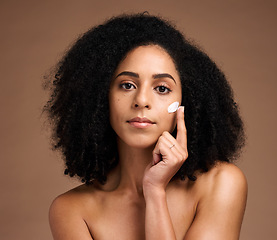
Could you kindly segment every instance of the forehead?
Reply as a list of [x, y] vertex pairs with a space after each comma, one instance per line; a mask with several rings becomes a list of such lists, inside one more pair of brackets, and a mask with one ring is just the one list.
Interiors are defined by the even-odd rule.
[[179, 78], [179, 75], [173, 60], [166, 50], [161, 47], [157, 45], [149, 45], [145, 46], [141, 46], [137, 47], [129, 52], [126, 56], [120, 63], [116, 69], [115, 74], [119, 74], [122, 71], [133, 71], [139, 73], [147, 72], [158, 73], [167, 72], [174, 75]]

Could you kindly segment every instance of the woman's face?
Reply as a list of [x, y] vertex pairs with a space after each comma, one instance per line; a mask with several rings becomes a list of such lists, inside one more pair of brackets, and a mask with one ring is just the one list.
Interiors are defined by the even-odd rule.
[[117, 68], [114, 74], [110, 87], [109, 99], [110, 121], [112, 127], [118, 136], [119, 140], [130, 146], [137, 148], [142, 148], [149, 147], [155, 144], [161, 134], [165, 131], [172, 132], [176, 125], [176, 113], [168, 113], [168, 106], [177, 101], [181, 104], [182, 97], [181, 84], [179, 76], [172, 59], [164, 49], [156, 45], [150, 45], [148, 46], [140, 46], [129, 52]]

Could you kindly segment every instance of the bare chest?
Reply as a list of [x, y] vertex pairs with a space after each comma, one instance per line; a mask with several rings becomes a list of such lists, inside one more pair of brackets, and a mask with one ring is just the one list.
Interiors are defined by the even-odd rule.
[[[97, 217], [88, 210], [85, 219], [92, 235], [95, 240], [107, 239], [136, 240], [136, 239], [141, 240], [145, 239], [145, 203], [144, 199], [136, 200], [127, 198], [124, 196], [118, 196], [114, 198], [107, 199], [99, 203], [99, 207]], [[168, 208], [177, 238], [178, 239], [183, 239], [194, 218], [196, 206], [194, 199], [188, 194], [170, 194], [169, 192], [167, 199]]]

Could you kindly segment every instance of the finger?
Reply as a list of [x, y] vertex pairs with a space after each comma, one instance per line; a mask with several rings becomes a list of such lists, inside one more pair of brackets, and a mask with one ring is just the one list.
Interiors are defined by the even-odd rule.
[[175, 164], [183, 164], [186, 160], [188, 156], [187, 151], [179, 147], [178, 148], [178, 144], [176, 145], [175, 145], [171, 148], [170, 149], [171, 151], [175, 157], [175, 162], [176, 160]]
[[185, 124], [184, 115], [184, 106], [180, 106], [177, 112], [177, 134], [176, 139], [181, 146], [186, 149], [187, 147], [187, 133]]
[[182, 148], [178, 142], [176, 140], [170, 133], [166, 132], [164, 132], [160, 137], [153, 151], [153, 165], [154, 165], [161, 161], [161, 160], [170, 165], [175, 165], [177, 166], [183, 163], [187, 158], [187, 153], [186, 149]]
[[167, 139], [164, 135], [160, 136], [155, 147], [153, 151], [153, 165], [157, 164], [158, 162], [162, 160], [162, 156], [166, 155], [170, 152], [168, 151], [170, 147], [171, 146], [173, 145], [170, 140]]
[[157, 165], [161, 166], [168, 167], [168, 169], [172, 174], [172, 170], [174, 173], [175, 174], [184, 162], [186, 160], [186, 156], [184, 156], [177, 148], [178, 144], [176, 141], [176, 145], [171, 143], [164, 138], [160, 138], [163, 139], [157, 144], [157, 148], [153, 151], [153, 156], [154, 162], [151, 166]]
[[[179, 155], [180, 153], [183, 157], [183, 159], [186, 159], [188, 156], [187, 152], [187, 148], [182, 146], [181, 145], [169, 132], [165, 131], [166, 132], [163, 132], [162, 136], [166, 139], [171, 143], [171, 146], [170, 148], [173, 149], [173, 148], [177, 150], [178, 152]], [[174, 144], [174, 147], [171, 147], [173, 146]]]

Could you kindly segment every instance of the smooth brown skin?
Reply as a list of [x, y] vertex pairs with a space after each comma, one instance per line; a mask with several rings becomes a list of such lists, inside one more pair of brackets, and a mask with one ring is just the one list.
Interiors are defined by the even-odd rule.
[[[119, 165], [109, 174], [107, 183], [103, 186], [96, 184], [92, 186], [82, 185], [56, 198], [51, 205], [49, 217], [52, 231], [55, 240], [88, 239], [150, 239], [181, 239], [191, 240], [218, 239], [233, 240], [238, 239], [246, 203], [247, 191], [247, 184], [244, 175], [235, 165], [219, 162], [206, 173], [197, 173], [197, 182], [175, 180], [171, 180], [188, 156], [186, 131], [184, 119], [183, 108], [178, 109], [177, 113], [169, 114], [166, 109], [172, 102], [177, 101], [181, 102], [181, 83], [173, 62], [169, 55], [161, 48], [157, 46], [143, 46], [131, 51], [118, 67], [115, 73], [110, 89], [110, 106], [111, 124], [118, 136]], [[130, 125], [127, 121], [137, 116], [149, 118], [154, 124], [146, 128], [138, 128]], [[170, 133], [174, 128], [177, 122], [177, 136], [175, 140]], [[169, 74], [173, 78], [160, 75], [165, 73]], [[159, 86], [170, 88], [170, 92]]]

